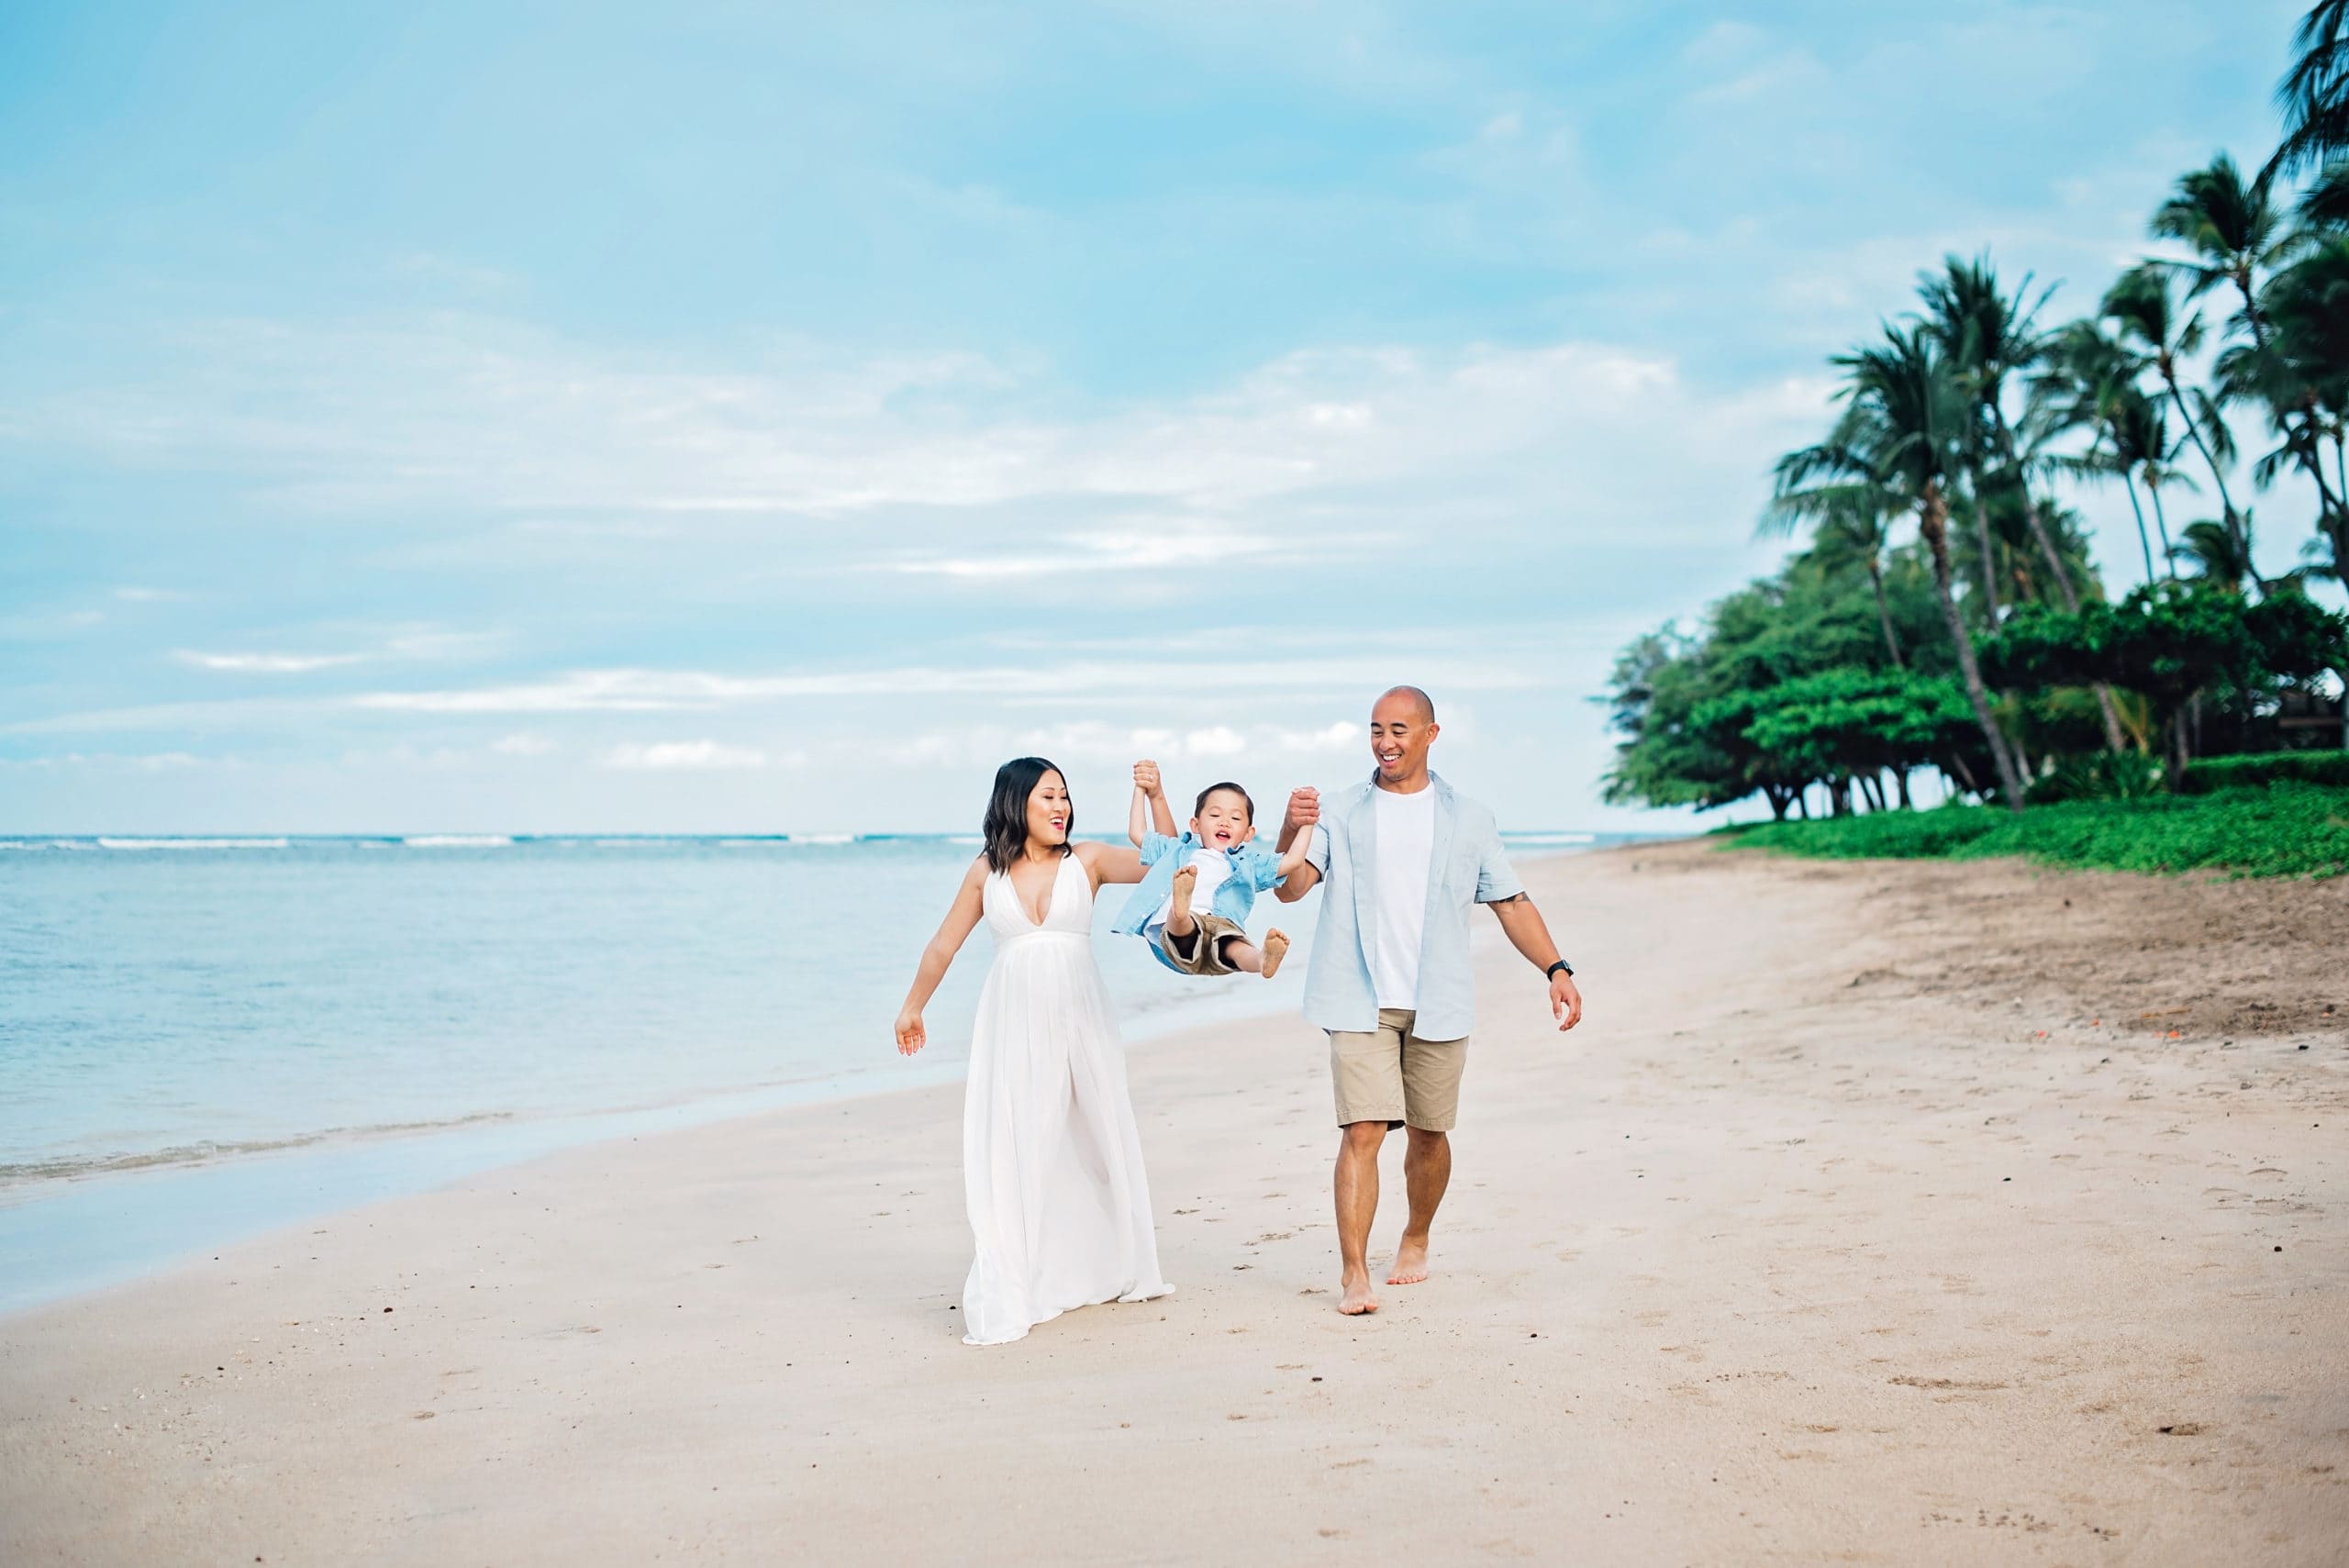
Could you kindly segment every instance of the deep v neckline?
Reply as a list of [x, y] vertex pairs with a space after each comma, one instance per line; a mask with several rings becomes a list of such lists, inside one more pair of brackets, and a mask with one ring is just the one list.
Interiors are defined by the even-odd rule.
[[1059, 884], [1063, 872], [1074, 854], [1063, 853], [1045, 891], [1045, 901], [1041, 916], [1030, 916], [1016, 880], [1008, 870], [1003, 873], [1019, 910], [1034, 929], [1042, 929], [1056, 901]]

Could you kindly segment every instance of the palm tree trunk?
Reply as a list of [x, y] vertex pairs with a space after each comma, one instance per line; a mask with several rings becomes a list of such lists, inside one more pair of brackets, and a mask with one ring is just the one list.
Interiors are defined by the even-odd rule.
[[1905, 671], [1906, 666], [1894, 628], [1889, 617], [1880, 558], [1871, 554], [1869, 568], [1881, 629], [1894, 669]]
[[[2320, 493], [2320, 517], [2338, 515], [2339, 509], [2323, 473], [2316, 433], [2316, 417], [2311, 399], [2305, 399], [2298, 410], [2302, 425], [2296, 432], [2289, 410], [2277, 408], [2286, 432], [2304, 469], [2309, 473]], [[2267, 339], [2266, 325], [2259, 309], [2247, 264], [2231, 274], [2245, 304], [2245, 317], [2252, 329], [2254, 349], [2265, 350]]]
[[1995, 556], [1987, 518], [1988, 508], [1982, 484], [1979, 466], [1969, 466], [1968, 476], [1971, 492], [1988, 626], [1995, 629], [2001, 619], [2001, 605], [1997, 587]]
[[2124, 485], [2131, 500], [2141, 541], [2141, 550], [2143, 555], [2147, 583], [2152, 583], [2156, 576], [2142, 506], [2138, 500], [2133, 480], [2128, 471], [2124, 470], [2122, 475]]
[[2206, 460], [2221, 499], [2226, 529], [2241, 553], [2248, 556], [2248, 540], [2241, 529], [2238, 515], [2233, 506], [2219, 464], [2185, 401], [2174, 370], [2165, 359], [2163, 373], [2172, 399], [2197, 449]]
[[2024, 808], [2022, 782], [1991, 712], [1972, 639], [1954, 595], [1946, 536], [1946, 506], [1937, 484], [1928, 484], [1920, 509], [1920, 526], [1929, 546], [1938, 598], [1954, 641], [1966, 693], [1987, 743], [2010, 810], [2019, 813]]
[[2166, 531], [2165, 517], [2156, 484], [2149, 475], [2145, 485], [2146, 493], [2154, 505], [2157, 528], [2164, 543], [2164, 560], [2166, 574], [2173, 582], [2176, 578], [2175, 555], [2170, 539]]
[[[1997, 423], [2001, 450], [2021, 484], [2023, 508], [2027, 526], [2046, 562], [2067, 614], [2078, 615], [2080, 598], [2032, 495], [2029, 477], [2015, 450], [2011, 431], [2001, 416]], [[2109, 751], [2118, 755], [2126, 742], [2108, 684], [2098, 682], [2092, 688], [2097, 701]]]

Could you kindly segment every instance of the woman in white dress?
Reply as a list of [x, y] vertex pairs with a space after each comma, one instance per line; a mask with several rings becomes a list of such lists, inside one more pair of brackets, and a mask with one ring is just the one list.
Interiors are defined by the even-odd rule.
[[962, 1299], [966, 1344], [1008, 1343], [1065, 1310], [1097, 1302], [1149, 1300], [1173, 1289], [1160, 1275], [1149, 1195], [1112, 1006], [1090, 947], [1094, 895], [1102, 883], [1138, 883], [1143, 870], [1131, 846], [1069, 841], [1074, 817], [1063, 776], [1051, 762], [1031, 756], [1000, 767], [985, 823], [985, 850], [964, 877], [947, 917], [928, 946], [895, 1028], [898, 1050], [908, 1056], [927, 1043], [921, 1013], [968, 935], [984, 917], [996, 940], [996, 955], [977, 1005], [963, 1118], [965, 1198], [976, 1250]]

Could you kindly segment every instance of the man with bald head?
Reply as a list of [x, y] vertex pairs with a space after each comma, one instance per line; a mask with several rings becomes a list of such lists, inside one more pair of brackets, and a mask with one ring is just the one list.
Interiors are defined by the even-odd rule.
[[1304, 1012], [1330, 1035], [1340, 1142], [1333, 1182], [1343, 1284], [1339, 1311], [1354, 1316], [1378, 1309], [1365, 1252], [1378, 1198], [1378, 1153], [1387, 1132], [1405, 1127], [1408, 1215], [1386, 1283], [1401, 1286], [1427, 1279], [1431, 1224], [1451, 1176], [1450, 1142], [1473, 1018], [1469, 923], [1474, 904], [1490, 905], [1515, 949], [1543, 973], [1560, 1030], [1575, 1027], [1583, 1006], [1572, 973], [1505, 856], [1491, 811], [1458, 794], [1427, 768], [1428, 751], [1440, 733], [1431, 699], [1417, 686], [1396, 686], [1376, 700], [1369, 727], [1375, 773], [1324, 806], [1312, 788], [1293, 792], [1278, 842], [1285, 852], [1300, 830], [1313, 835], [1308, 863], [1278, 887], [1276, 897], [1293, 903], [1319, 884], [1328, 886], [1308, 974]]

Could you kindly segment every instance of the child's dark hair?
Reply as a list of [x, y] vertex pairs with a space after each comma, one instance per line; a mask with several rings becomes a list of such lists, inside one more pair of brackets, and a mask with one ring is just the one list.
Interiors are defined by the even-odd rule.
[[1253, 818], [1253, 803], [1247, 791], [1236, 783], [1226, 781], [1211, 784], [1200, 792], [1195, 803], [1195, 817], [1203, 812], [1206, 802], [1214, 793], [1230, 792], [1237, 795], [1241, 800], [1247, 815], [1247, 819], [1252, 825]]
[[[983, 825], [984, 852], [991, 871], [1005, 872], [1024, 853], [1028, 838], [1027, 813], [1028, 801], [1044, 774], [1062, 772], [1046, 759], [1030, 756], [1013, 759], [998, 767]], [[1073, 801], [1068, 814], [1068, 831], [1074, 837]], [[1063, 855], [1071, 852], [1071, 845], [1065, 841], [1058, 847]]]

